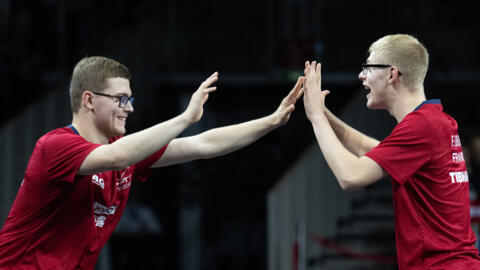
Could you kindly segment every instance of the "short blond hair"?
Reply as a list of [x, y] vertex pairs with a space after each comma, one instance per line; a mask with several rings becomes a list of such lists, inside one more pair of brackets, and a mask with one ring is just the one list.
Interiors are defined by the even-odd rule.
[[387, 64], [396, 66], [401, 73], [405, 84], [410, 87], [423, 86], [424, 80], [428, 69], [429, 59], [429, 55], [427, 50], [414, 36], [403, 34], [397, 34], [393, 35], [388, 35], [379, 39], [372, 44], [369, 49], [369, 53], [375, 50], [375, 55], [386, 62], [377, 64]]
[[77, 113], [81, 105], [81, 97], [84, 91], [88, 90], [98, 92], [102, 92], [108, 87], [107, 82], [107, 78], [114, 78], [118, 77], [130, 80], [131, 75], [127, 67], [120, 63], [110, 58], [99, 56], [95, 56], [91, 57], [86, 57], [79, 61], [74, 68], [70, 85], [70, 94], [71, 108], [73, 113]]

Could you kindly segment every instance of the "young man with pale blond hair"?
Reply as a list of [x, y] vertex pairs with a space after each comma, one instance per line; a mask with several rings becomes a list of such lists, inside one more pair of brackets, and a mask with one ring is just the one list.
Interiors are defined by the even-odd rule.
[[136, 133], [125, 136], [127, 116], [133, 112], [133, 99], [130, 87], [130, 72], [124, 65], [106, 57], [88, 57], [81, 60], [74, 68], [70, 87], [71, 105], [73, 116], [71, 125], [53, 130], [40, 138], [37, 142], [29, 161], [22, 184], [3, 228], [0, 232], [0, 269], [94, 269], [100, 251], [118, 223], [127, 202], [131, 184], [136, 181], [145, 181], [151, 168], [159, 167], [223, 155], [247, 146], [272, 130], [286, 123], [294, 109], [294, 104], [302, 94], [302, 78], [298, 80], [293, 90], [285, 97], [276, 111], [268, 116], [239, 124], [213, 129], [191, 137], [175, 138], [187, 127], [200, 120], [203, 114], [203, 105], [216, 87], [212, 86], [218, 79], [217, 71], [206, 79], [194, 93], [185, 111], [176, 117]]
[[304, 101], [307, 116], [313, 127], [316, 138], [326, 160], [343, 190], [362, 188], [378, 181], [388, 175], [392, 178], [397, 255], [399, 269], [480, 269], [480, 259], [475, 244], [475, 236], [470, 226], [469, 201], [469, 184], [456, 121], [444, 111], [439, 99], [426, 100], [423, 84], [427, 72], [429, 55], [425, 47], [415, 38], [409, 35], [399, 34], [382, 37], [370, 46], [369, 56], [358, 77], [367, 91], [367, 107], [371, 109], [385, 109], [399, 122], [389, 136], [380, 142], [363, 134], [344, 123], [330, 112], [325, 105], [325, 98], [329, 91], [321, 89], [321, 64], [314, 62], [305, 64]]

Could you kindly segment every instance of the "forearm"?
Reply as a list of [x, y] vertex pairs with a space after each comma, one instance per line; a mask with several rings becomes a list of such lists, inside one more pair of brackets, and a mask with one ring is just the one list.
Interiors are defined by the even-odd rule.
[[351, 127], [335, 116], [332, 112], [325, 108], [325, 114], [335, 134], [344, 146], [351, 152], [358, 157], [362, 156], [373, 148], [379, 144], [379, 141], [368, 136], [362, 133]]
[[363, 173], [360, 158], [355, 155], [348, 150], [337, 137], [332, 127], [329, 122], [328, 118], [325, 115], [317, 117], [311, 121], [317, 141], [326, 161], [343, 189], [350, 189], [353, 187], [357, 187], [361, 184], [360, 181], [363, 181], [362, 177]]
[[197, 135], [202, 149], [200, 158], [209, 158], [224, 155], [244, 147], [254, 142], [272, 130], [276, 128], [279, 124], [274, 114], [254, 120], [238, 124], [213, 129]]
[[118, 166], [122, 168], [132, 165], [148, 157], [163, 147], [187, 128], [193, 122], [183, 113], [169, 120], [135, 133], [123, 137], [111, 144], [110, 145], [115, 153], [123, 153], [123, 157], [119, 159], [120, 163]]
[[304, 85], [304, 105], [307, 116], [312, 124], [316, 138], [326, 161], [337, 179], [342, 189], [351, 189], [365, 186], [381, 179], [385, 174], [382, 168], [373, 160], [362, 155], [378, 143], [350, 127], [338, 119], [325, 108], [325, 97], [330, 92], [327, 90], [321, 91], [321, 65], [313, 61], [311, 65], [307, 60], [305, 68], [306, 81]]

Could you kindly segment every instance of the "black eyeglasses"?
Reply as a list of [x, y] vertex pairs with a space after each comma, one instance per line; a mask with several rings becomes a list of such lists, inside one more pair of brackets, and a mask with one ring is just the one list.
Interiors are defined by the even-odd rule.
[[120, 108], [124, 108], [127, 104], [129, 101], [132, 106], [133, 106], [134, 98], [133, 96], [128, 97], [127, 95], [123, 95], [119, 96], [112, 95], [101, 93], [95, 92], [91, 92], [97, 95], [108, 97], [110, 97], [115, 98], [119, 100], [119, 106]]
[[[380, 64], [367, 64], [363, 63], [362, 66], [362, 74], [365, 75], [367, 74], [367, 69], [371, 67], [376, 68], [388, 68], [392, 67], [392, 65]], [[400, 76], [403, 74], [399, 71], [398, 70], [398, 75]]]

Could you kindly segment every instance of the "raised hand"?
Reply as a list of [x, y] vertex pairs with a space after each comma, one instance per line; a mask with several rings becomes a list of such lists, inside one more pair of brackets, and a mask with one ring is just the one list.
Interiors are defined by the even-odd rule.
[[200, 120], [203, 114], [203, 106], [208, 98], [210, 93], [216, 90], [216, 86], [210, 86], [218, 80], [218, 72], [214, 72], [210, 77], [206, 79], [194, 93], [185, 112], [188, 117], [192, 123], [196, 122]]
[[324, 116], [325, 104], [325, 96], [330, 93], [328, 90], [321, 91], [321, 64], [314, 61], [311, 64], [307, 61], [305, 64], [305, 68], [304, 72], [305, 76], [304, 89], [304, 105], [307, 116], [311, 122], [313, 118], [320, 116]]
[[294, 87], [289, 93], [282, 101], [279, 107], [278, 108], [274, 113], [276, 117], [276, 124], [279, 125], [284, 125], [289, 119], [291, 114], [294, 110], [296, 101], [302, 96], [303, 92], [303, 88], [302, 88], [304, 80], [303, 76], [299, 77]]

